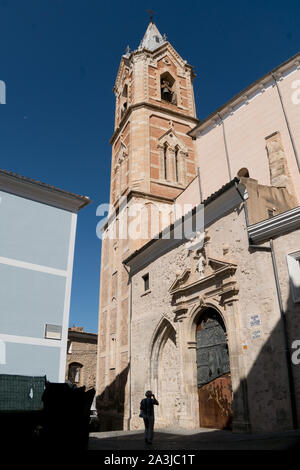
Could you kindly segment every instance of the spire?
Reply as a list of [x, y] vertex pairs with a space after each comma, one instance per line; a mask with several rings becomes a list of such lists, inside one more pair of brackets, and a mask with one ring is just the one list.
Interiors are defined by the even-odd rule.
[[162, 44], [166, 41], [166, 35], [162, 36], [156, 26], [154, 22], [151, 20], [146, 31], [144, 36], [140, 44], [138, 49], [140, 50], [145, 48], [146, 49], [152, 51], [159, 47]]

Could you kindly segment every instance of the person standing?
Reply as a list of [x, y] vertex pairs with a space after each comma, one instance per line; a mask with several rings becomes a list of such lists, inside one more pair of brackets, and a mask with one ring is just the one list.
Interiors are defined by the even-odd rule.
[[152, 444], [154, 424], [154, 405], [159, 405], [159, 404], [151, 390], [147, 390], [145, 394], [146, 398], [142, 400], [140, 405], [140, 409], [143, 414], [144, 423], [145, 427], [145, 442], [148, 444]]

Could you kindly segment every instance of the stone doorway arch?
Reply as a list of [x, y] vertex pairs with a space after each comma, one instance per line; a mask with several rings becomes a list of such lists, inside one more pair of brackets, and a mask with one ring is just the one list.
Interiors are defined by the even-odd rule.
[[152, 391], [156, 396], [160, 404], [155, 411], [156, 421], [157, 425], [163, 427], [178, 424], [178, 418], [180, 399], [179, 364], [179, 351], [176, 331], [174, 327], [168, 319], [164, 317], [157, 326], [151, 343], [150, 364], [150, 382]]

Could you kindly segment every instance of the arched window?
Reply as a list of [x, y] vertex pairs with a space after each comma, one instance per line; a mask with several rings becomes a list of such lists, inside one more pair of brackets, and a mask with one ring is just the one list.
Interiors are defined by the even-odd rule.
[[168, 175], [167, 174], [167, 144], [165, 144], [164, 147], [164, 177], [166, 181]]
[[76, 384], [80, 383], [81, 375], [82, 364], [75, 362], [74, 362], [69, 365], [68, 374], [68, 379], [71, 383], [75, 383]]
[[129, 85], [125, 84], [122, 92], [120, 101], [121, 115], [121, 120], [126, 111], [128, 106], [128, 101], [127, 103], [128, 97], [128, 86]]
[[160, 85], [161, 87], [161, 99], [176, 105], [177, 103], [177, 98], [176, 94], [174, 90], [175, 86], [174, 87], [175, 82], [174, 78], [172, 76], [169, 72], [166, 72], [161, 75]]
[[175, 152], [175, 181], [178, 182], [179, 180], [178, 163], [178, 152], [179, 150], [177, 146], [176, 145]]
[[238, 171], [237, 176], [240, 177], [245, 177], [249, 178], [249, 172], [247, 168], [242, 168]]
[[173, 126], [158, 139], [158, 147], [160, 156], [159, 163], [159, 178], [177, 185], [184, 185], [186, 180], [186, 161], [188, 154], [188, 150], [184, 143], [179, 139], [174, 130]]

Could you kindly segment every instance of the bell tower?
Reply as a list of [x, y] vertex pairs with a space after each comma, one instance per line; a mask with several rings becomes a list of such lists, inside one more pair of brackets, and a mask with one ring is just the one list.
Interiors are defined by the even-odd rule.
[[[132, 332], [130, 328], [130, 279], [122, 261], [147, 242], [147, 238], [119, 237], [120, 226], [128, 225], [129, 211], [133, 204], [139, 204], [147, 211], [154, 206], [157, 210], [166, 209], [171, 211], [174, 200], [185, 188], [196, 175], [194, 143], [191, 137], [186, 133], [198, 123], [196, 116], [193, 89], [194, 70], [174, 49], [165, 37], [161, 35], [155, 24], [151, 21], [137, 50], [131, 51], [127, 48], [126, 53], [122, 56], [114, 88], [114, 92], [116, 100], [114, 133], [111, 139], [112, 153], [110, 203], [113, 208], [103, 229], [101, 268], [97, 376], [97, 407], [100, 413], [103, 430], [121, 429], [131, 425], [132, 413], [130, 406], [130, 340]], [[159, 219], [155, 236], [166, 224]], [[108, 236], [114, 227], [117, 236], [112, 238]]]
[[130, 53], [129, 47], [122, 57], [114, 88], [116, 98], [115, 117], [115, 130], [111, 141], [112, 149], [111, 203], [118, 204], [119, 197], [132, 191], [141, 192], [144, 196], [161, 197], [173, 200], [196, 175], [193, 141], [186, 133], [197, 124], [194, 99], [193, 86], [194, 70], [174, 49], [165, 36], [162, 36], [154, 23], [151, 21], [138, 48]]

